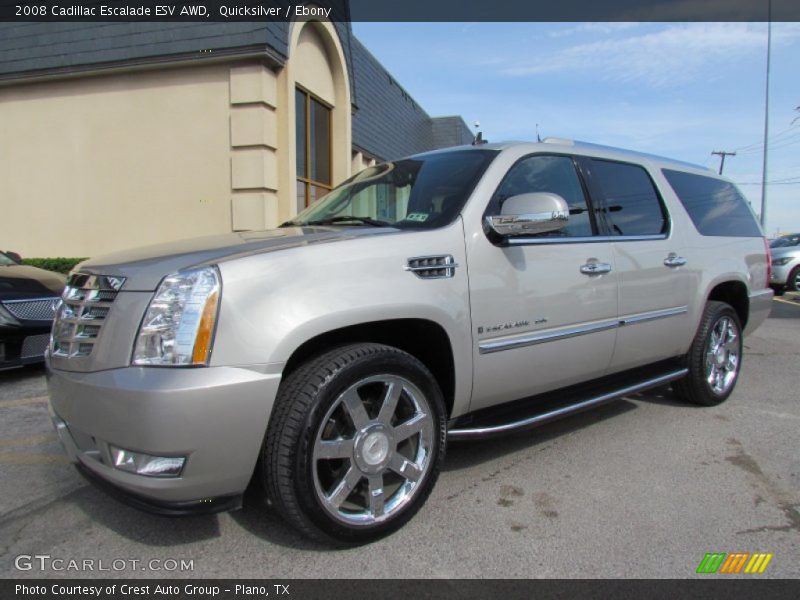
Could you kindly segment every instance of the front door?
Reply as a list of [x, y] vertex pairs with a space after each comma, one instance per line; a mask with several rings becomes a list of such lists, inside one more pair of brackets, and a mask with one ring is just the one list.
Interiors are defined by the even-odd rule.
[[600, 376], [607, 371], [612, 357], [617, 331], [618, 276], [611, 240], [598, 237], [598, 225], [575, 159], [569, 156], [536, 154], [523, 157], [512, 166], [487, 204], [485, 215], [498, 214], [506, 198], [523, 193], [550, 192], [563, 196], [570, 208], [569, 223], [562, 231], [534, 236], [510, 238], [506, 246], [490, 243], [480, 223], [465, 222], [466, 231], [474, 346], [473, 410], [532, 395]]

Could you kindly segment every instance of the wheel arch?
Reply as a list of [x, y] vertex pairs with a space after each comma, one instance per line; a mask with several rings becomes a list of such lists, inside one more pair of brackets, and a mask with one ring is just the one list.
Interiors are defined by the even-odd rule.
[[291, 354], [284, 367], [282, 377], [286, 378], [295, 370], [309, 359], [334, 347], [354, 343], [377, 343], [395, 347], [410, 354], [422, 362], [431, 372], [440, 387], [445, 401], [448, 417], [452, 414], [455, 398], [456, 378], [453, 348], [450, 337], [441, 325], [431, 320], [419, 318], [399, 318], [355, 324], [317, 334], [300, 344]]
[[705, 301], [720, 301], [729, 304], [736, 312], [743, 330], [747, 324], [749, 316], [749, 300], [748, 289], [745, 283], [740, 280], [732, 279], [716, 283], [710, 290]]

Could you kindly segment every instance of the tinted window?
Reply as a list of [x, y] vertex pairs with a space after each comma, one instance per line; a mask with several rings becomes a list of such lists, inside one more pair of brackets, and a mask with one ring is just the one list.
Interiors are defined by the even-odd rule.
[[642, 167], [625, 163], [591, 159], [592, 179], [603, 202], [606, 220], [614, 235], [632, 236], [641, 235], [659, 235], [667, 232], [668, 224], [663, 207], [650, 177]]
[[783, 236], [775, 239], [770, 243], [770, 248], [777, 248], [790, 247], [800, 245], [800, 236], [792, 235], [787, 236]]
[[665, 176], [689, 215], [699, 233], [708, 236], [760, 237], [762, 233], [745, 199], [733, 184], [711, 177], [670, 170], [662, 170]]
[[508, 173], [496, 191], [487, 214], [494, 215], [501, 213], [503, 201], [513, 196], [524, 193], [547, 192], [554, 193], [564, 198], [570, 209], [569, 223], [563, 230], [540, 235], [549, 236], [561, 236], [580, 237], [591, 236], [593, 232], [586, 199], [578, 176], [571, 158], [563, 156], [543, 156], [539, 155], [526, 158], [515, 164]]

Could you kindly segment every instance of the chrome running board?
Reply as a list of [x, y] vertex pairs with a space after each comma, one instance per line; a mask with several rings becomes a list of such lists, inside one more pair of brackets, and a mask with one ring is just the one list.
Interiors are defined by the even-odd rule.
[[504, 433], [534, 427], [576, 413], [587, 410], [627, 395], [639, 392], [666, 384], [684, 377], [688, 373], [688, 369], [682, 368], [656, 377], [623, 387], [556, 409], [522, 419], [502, 424], [482, 427], [470, 427], [450, 429], [447, 434], [449, 441], [476, 439], [494, 436]]

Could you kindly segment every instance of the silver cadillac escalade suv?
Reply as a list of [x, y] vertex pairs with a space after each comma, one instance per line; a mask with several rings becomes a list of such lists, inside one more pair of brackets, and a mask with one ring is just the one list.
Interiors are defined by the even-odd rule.
[[236, 233], [133, 250], [85, 261], [71, 274], [54, 324], [48, 359], [52, 417], [66, 452], [88, 478], [135, 505], [169, 515], [237, 508], [248, 485], [305, 534], [340, 544], [363, 543], [397, 530], [420, 509], [435, 484], [449, 440], [468, 440], [524, 429], [652, 387], [671, 384], [677, 397], [705, 406], [721, 404], [732, 393], [742, 366], [743, 338], [765, 320], [771, 304], [769, 257], [763, 235], [746, 201], [733, 184], [704, 168], [657, 157], [565, 140], [485, 145], [426, 153], [364, 169], [280, 228], [271, 231]]

